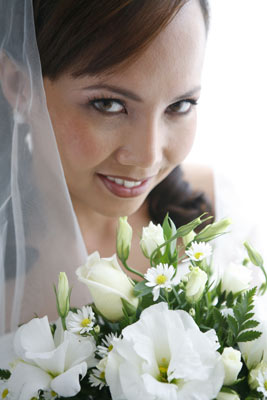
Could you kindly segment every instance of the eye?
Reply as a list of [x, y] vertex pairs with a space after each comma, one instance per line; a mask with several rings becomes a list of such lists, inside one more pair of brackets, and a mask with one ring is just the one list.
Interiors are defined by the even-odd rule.
[[190, 112], [193, 106], [197, 105], [197, 100], [191, 99], [187, 99], [189, 100], [182, 100], [172, 104], [167, 108], [167, 112], [169, 113], [180, 114], [186, 114]]
[[95, 99], [90, 101], [90, 104], [98, 111], [105, 113], [115, 114], [118, 113], [126, 112], [124, 104], [119, 100], [118, 99], [106, 98], [102, 98], [100, 99]]

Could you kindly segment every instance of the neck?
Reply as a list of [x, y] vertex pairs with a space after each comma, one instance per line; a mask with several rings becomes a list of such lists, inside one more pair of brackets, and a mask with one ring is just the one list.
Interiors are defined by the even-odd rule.
[[[72, 198], [73, 205], [86, 247], [89, 253], [96, 250], [106, 253], [102, 256], [111, 256], [116, 250], [116, 234], [118, 223], [118, 217], [111, 217], [100, 214], [77, 202]], [[139, 239], [143, 226], [146, 226], [149, 222], [147, 204], [145, 201], [138, 210], [129, 216], [128, 220], [133, 229], [134, 234], [133, 241], [135, 236]]]

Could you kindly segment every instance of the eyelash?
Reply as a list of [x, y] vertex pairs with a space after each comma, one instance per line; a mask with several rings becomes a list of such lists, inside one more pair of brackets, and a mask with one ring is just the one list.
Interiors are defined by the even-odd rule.
[[[117, 98], [110, 96], [107, 97], [103, 96], [96, 96], [88, 100], [87, 106], [92, 107], [93, 107], [94, 110], [100, 113], [108, 116], [112, 116], [123, 113], [128, 114], [126, 109], [126, 105], [124, 102]], [[195, 99], [184, 99], [172, 104], [171, 105], [167, 107], [167, 113], [175, 116], [176, 115], [185, 115], [189, 114], [192, 109], [192, 107], [197, 105], [198, 101]], [[96, 104], [101, 102], [114, 103], [112, 104], [116, 103], [124, 108], [124, 110], [122, 111], [108, 111], [102, 110], [96, 107]], [[185, 112], [173, 111], [172, 108], [178, 107], [182, 105], [184, 103], [186, 103], [190, 105], [189, 109]]]

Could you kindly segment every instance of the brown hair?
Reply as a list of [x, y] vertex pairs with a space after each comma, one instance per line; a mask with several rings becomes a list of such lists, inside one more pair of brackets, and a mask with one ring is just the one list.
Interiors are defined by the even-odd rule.
[[[56, 0], [33, 0], [37, 42], [39, 50], [43, 75], [54, 80], [64, 72], [69, 72], [75, 77], [87, 74], [97, 74], [111, 71], [115, 66], [130, 62], [139, 55], [174, 17], [188, 0]], [[148, 197], [150, 215], [154, 222], [161, 222], [167, 211], [178, 226], [198, 216], [204, 211], [211, 211], [210, 204], [203, 193], [194, 193], [189, 185], [183, 181], [181, 169], [177, 167], [165, 180], [152, 190]], [[200, 5], [207, 30], [209, 23], [209, 12], [207, 0], [198, 0]]]

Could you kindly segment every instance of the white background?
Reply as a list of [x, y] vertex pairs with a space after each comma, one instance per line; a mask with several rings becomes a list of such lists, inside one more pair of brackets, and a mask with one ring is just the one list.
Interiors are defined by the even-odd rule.
[[267, 0], [210, 0], [211, 10], [211, 23], [207, 47], [206, 58], [203, 75], [203, 88], [199, 106], [198, 134], [193, 149], [187, 161], [220, 166], [231, 171], [245, 171], [241, 174], [244, 179], [249, 176], [249, 180], [255, 179], [264, 191], [263, 180], [267, 181], [267, 91]]

